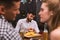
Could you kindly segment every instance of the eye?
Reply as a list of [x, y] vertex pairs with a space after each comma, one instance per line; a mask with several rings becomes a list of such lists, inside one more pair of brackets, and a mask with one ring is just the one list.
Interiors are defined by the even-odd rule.
[[13, 9], [16, 11], [18, 9]]
[[4, 12], [4, 8], [1, 8], [3, 12]]
[[43, 8], [40, 8], [40, 11], [43, 11]]

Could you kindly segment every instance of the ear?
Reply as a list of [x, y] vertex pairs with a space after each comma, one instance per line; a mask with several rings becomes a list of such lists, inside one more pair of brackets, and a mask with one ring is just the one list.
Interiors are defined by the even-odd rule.
[[34, 16], [35, 18], [35, 15]]
[[29, 15], [28, 12], [27, 15]]
[[28, 12], [27, 15], [30, 15]]
[[53, 15], [53, 11], [51, 11], [50, 14]]
[[0, 8], [0, 12], [1, 14], [5, 14], [4, 8], [1, 4]]

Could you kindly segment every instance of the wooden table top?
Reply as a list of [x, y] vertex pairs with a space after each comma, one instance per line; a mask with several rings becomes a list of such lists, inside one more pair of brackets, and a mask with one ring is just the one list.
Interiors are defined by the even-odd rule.
[[[24, 37], [24, 35], [22, 34], [19, 35], [23, 38], [21, 39], [24, 40], [30, 40], [32, 38], [34, 40], [48, 40], [48, 34], [46, 37], [46, 34], [39, 34], [42, 36], [30, 37]], [[22, 35], [23, 36], [21, 36], [21, 35]]]
[[31, 40], [29, 39], [38, 40], [43, 40], [43, 37], [41, 36], [37, 36], [35, 37], [29, 37], [31, 38], [27, 37], [24, 37], [21, 39], [26, 40]]

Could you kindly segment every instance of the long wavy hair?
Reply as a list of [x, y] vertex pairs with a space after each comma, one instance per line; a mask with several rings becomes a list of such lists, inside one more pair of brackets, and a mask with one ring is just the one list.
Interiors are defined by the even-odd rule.
[[60, 0], [45, 0], [41, 1], [44, 2], [48, 4], [47, 7], [48, 5], [49, 10], [53, 12], [53, 14], [51, 22], [50, 31], [51, 31], [57, 28], [60, 24]]

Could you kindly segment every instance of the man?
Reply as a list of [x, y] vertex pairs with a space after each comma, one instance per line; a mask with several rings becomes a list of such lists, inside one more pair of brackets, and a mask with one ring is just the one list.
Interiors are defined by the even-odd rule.
[[30, 11], [30, 12], [27, 13], [27, 17], [23, 19], [20, 19], [17, 24], [15, 29], [18, 33], [20, 30], [20, 33], [23, 29], [23, 32], [29, 31], [29, 29], [31, 29], [35, 30], [36, 33], [39, 33], [38, 25], [37, 25], [36, 21], [33, 20], [34, 16], [35, 17], [34, 13]]
[[[10, 22], [10, 21], [15, 20], [16, 14], [19, 14], [20, 1], [21, 0], [0, 0], [0, 6], [2, 6], [2, 7], [0, 7], [1, 8], [0, 11], [1, 15], [0, 16], [0, 40], [22, 40], [18, 32], [15, 31], [11, 23]], [[2, 8], [3, 6], [3, 9]]]

